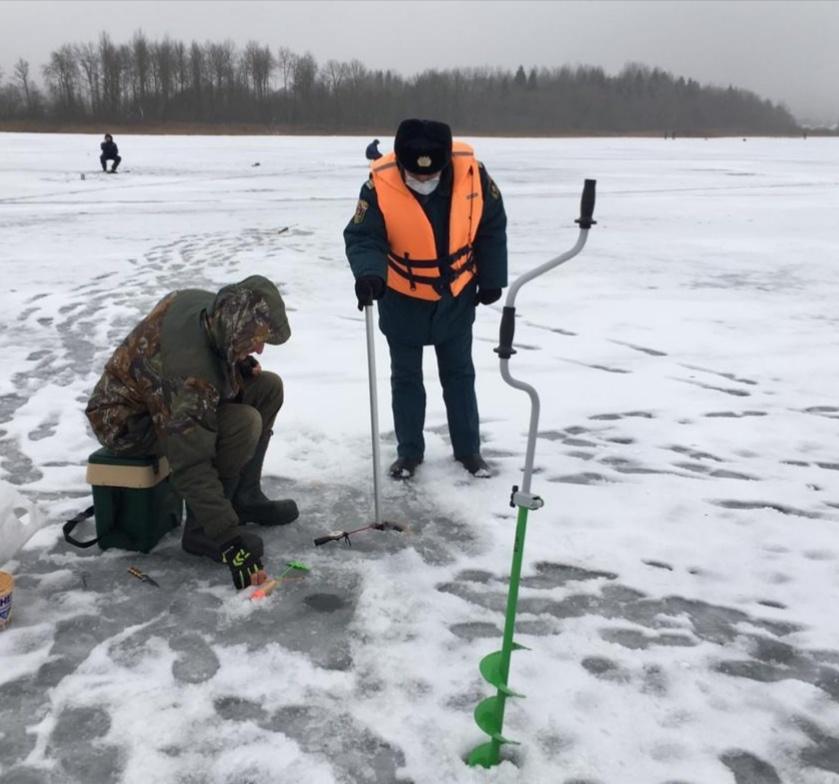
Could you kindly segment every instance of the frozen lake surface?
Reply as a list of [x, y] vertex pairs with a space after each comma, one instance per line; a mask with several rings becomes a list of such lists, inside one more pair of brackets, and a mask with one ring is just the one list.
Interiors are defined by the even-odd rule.
[[[0, 134], [0, 353], [0, 502], [33, 504], [48, 523], [23, 545], [17, 518], [0, 518], [0, 567], [16, 576], [12, 622], [0, 635], [0, 777], [3, 783], [260, 784], [293, 780], [317, 784], [833, 784], [839, 783], [839, 613], [839, 142], [834, 139], [469, 139], [503, 193], [508, 214], [511, 280], [573, 246], [583, 179], [597, 179], [596, 224], [581, 255], [520, 290], [512, 373], [537, 388], [542, 401], [533, 489], [546, 503], [529, 517], [516, 640], [531, 650], [514, 653], [509, 685], [527, 699], [508, 701], [504, 735], [520, 741], [493, 770], [469, 769], [463, 759], [486, 738], [472, 719], [475, 704], [494, 692], [477, 671], [481, 657], [500, 647], [515, 521], [509, 493], [522, 476], [530, 400], [502, 382], [495, 353], [502, 302], [478, 310], [474, 349], [484, 448], [494, 477], [474, 480], [453, 462], [432, 352], [427, 352], [427, 457], [412, 483], [383, 482], [384, 517], [409, 525], [410, 533], [368, 532], [316, 549], [312, 538], [374, 521], [365, 331], [341, 239], [366, 176], [365, 137], [116, 137], [123, 160], [118, 176], [101, 174], [96, 136]], [[189, 286], [214, 290], [256, 272], [277, 281], [289, 309], [292, 339], [264, 353], [261, 363], [284, 377], [286, 396], [265, 466], [269, 491], [298, 501], [301, 518], [286, 528], [263, 531], [270, 574], [298, 559], [313, 571], [257, 603], [233, 589], [226, 569], [182, 552], [177, 530], [149, 554], [75, 549], [64, 542], [60, 525], [91, 502], [84, 469], [95, 444], [82, 410], [111, 350], [164, 293]], [[394, 458], [386, 343], [376, 334], [382, 463]], [[126, 573], [132, 564], [151, 574], [161, 588], [143, 584]]]

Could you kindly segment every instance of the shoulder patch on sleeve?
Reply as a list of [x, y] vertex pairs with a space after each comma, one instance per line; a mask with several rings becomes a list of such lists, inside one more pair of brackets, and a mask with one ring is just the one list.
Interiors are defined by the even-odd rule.
[[492, 198], [497, 200], [501, 198], [500, 191], [492, 178], [488, 176], [488, 182], [490, 194]]
[[373, 190], [375, 189], [375, 184], [371, 176], [366, 182], [365, 184], [368, 189]]
[[367, 211], [369, 207], [369, 203], [363, 200], [359, 200], [357, 206], [353, 219], [353, 223], [357, 225], [362, 223], [365, 217]]

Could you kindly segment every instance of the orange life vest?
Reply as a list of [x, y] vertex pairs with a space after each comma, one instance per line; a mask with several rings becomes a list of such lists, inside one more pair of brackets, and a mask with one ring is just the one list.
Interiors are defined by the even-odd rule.
[[453, 296], [458, 296], [475, 275], [473, 243], [483, 211], [483, 198], [478, 165], [471, 146], [462, 142], [454, 142], [451, 163], [453, 172], [448, 255], [438, 259], [433, 228], [421, 205], [404, 182], [392, 152], [371, 163], [371, 175], [374, 182], [379, 206], [385, 221], [389, 248], [387, 286], [407, 296], [433, 301], [441, 300], [441, 293], [448, 285]]

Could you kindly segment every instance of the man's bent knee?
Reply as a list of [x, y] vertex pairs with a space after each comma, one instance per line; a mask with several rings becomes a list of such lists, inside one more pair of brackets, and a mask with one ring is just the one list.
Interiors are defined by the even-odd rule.
[[281, 377], [275, 373], [263, 370], [256, 376], [246, 379], [244, 393], [242, 399], [244, 403], [253, 407], [259, 412], [263, 419], [263, 424], [270, 428], [271, 424], [284, 403], [284, 386]]
[[262, 433], [263, 427], [262, 417], [257, 409], [248, 404], [222, 404], [219, 408], [219, 427], [216, 451], [216, 463], [221, 479], [237, 478], [242, 469], [253, 456]]

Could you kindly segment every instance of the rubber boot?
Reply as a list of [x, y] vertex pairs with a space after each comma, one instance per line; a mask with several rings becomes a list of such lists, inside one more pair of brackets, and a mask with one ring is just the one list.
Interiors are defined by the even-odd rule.
[[[182, 540], [182, 549], [189, 554], [204, 556], [208, 557], [221, 564], [225, 546], [209, 536], [203, 529], [187, 503]], [[256, 557], [261, 559], [264, 552], [263, 540], [257, 535], [249, 532], [241, 526], [237, 526], [231, 534], [231, 539], [235, 536], [239, 536], [245, 547]], [[234, 494], [238, 485], [238, 480], [223, 480], [222, 484], [226, 497], [229, 501]]]
[[270, 433], [258, 442], [256, 451], [253, 457], [245, 466], [241, 474], [238, 488], [233, 498], [233, 505], [242, 523], [251, 522], [266, 526], [276, 526], [289, 524], [298, 518], [299, 512], [295, 501], [288, 499], [276, 501], [267, 498], [260, 487], [264, 461], [271, 435]]

